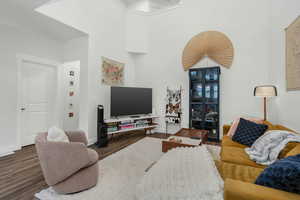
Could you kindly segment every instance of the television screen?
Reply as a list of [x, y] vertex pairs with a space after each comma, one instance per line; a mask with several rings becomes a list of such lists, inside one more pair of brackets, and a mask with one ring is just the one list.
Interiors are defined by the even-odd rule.
[[145, 88], [123, 87], [111, 87], [111, 116], [117, 116], [147, 114], [151, 114], [152, 112], [152, 89], [150, 88]]

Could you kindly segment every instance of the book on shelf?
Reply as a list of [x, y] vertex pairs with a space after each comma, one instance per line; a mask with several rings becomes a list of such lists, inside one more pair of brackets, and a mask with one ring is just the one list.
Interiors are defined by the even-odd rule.
[[108, 126], [117, 126], [119, 124], [116, 122], [110, 122], [105, 124]]
[[131, 124], [132, 125], [123, 125], [121, 126], [120, 124], [120, 129], [123, 130], [124, 129], [128, 129], [135, 128], [135, 126]]
[[158, 124], [153, 123], [152, 120], [144, 119], [137, 119], [133, 120], [131, 119], [127, 120], [114, 122], [110, 122], [106, 123], [107, 127], [107, 131], [109, 132], [113, 132], [121, 130], [129, 129], [140, 128], [147, 128], [147, 127], [156, 125]]
[[136, 126], [137, 128], [149, 126], [148, 124], [136, 124]]
[[108, 127], [107, 130], [109, 132], [111, 132], [118, 131], [118, 127]]
[[134, 122], [131, 120], [127, 120], [126, 121], [122, 121], [119, 123], [123, 125], [124, 124], [132, 124]]

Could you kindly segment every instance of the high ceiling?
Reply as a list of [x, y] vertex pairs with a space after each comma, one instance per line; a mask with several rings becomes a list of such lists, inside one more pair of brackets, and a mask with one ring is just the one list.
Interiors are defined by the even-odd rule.
[[[53, 1], [51, 0], [3, 0], [3, 2], [8, 2], [8, 1], [13, 5], [18, 7], [22, 7], [24, 9], [30, 9], [32, 10], [42, 5]], [[2, 5], [2, 2], [1, 3]]]
[[4, 24], [16, 27], [16, 28], [31, 31], [39, 32], [49, 36], [56, 40], [61, 41], [66, 41], [78, 37], [85, 36], [86, 34], [73, 28], [54, 20], [54, 19], [50, 18], [35, 11], [35, 7], [36, 8], [46, 3], [52, 3], [59, 0], [1, 0], [0, 11], [0, 24]]
[[137, 5], [138, 4], [144, 2], [146, 2], [149, 7], [149, 11], [152, 11], [164, 9], [177, 5], [182, 1], [180, 0], [123, 0], [127, 6]]
[[[49, 36], [56, 40], [60, 41], [64, 41], [72, 39], [78, 37], [86, 36], [87, 34], [66, 25], [35, 11], [35, 9], [42, 5], [47, 4], [54, 3], [61, 0], [1, 0], [0, 7], [0, 25], [6, 24], [21, 29], [40, 32]], [[147, 8], [147, 12], [164, 9], [175, 6], [181, 2], [181, 0], [121, 0], [129, 7], [137, 8], [139, 4], [145, 4]]]

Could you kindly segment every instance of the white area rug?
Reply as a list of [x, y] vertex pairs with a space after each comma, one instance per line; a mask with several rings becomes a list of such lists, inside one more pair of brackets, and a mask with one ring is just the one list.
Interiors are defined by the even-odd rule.
[[207, 149], [212, 156], [213, 160], [220, 160], [220, 155], [221, 147], [213, 145], [206, 145]]
[[138, 200], [223, 200], [223, 181], [219, 174], [212, 157], [208, 151], [206, 145], [193, 148], [177, 148], [170, 151], [162, 157], [142, 179], [140, 183], [137, 185], [136, 196]]
[[[136, 186], [145, 174], [145, 170], [149, 168], [154, 162], [158, 161], [163, 154], [161, 147], [161, 139], [151, 138], [147, 137], [110, 156], [100, 161], [99, 162], [99, 180], [97, 186], [89, 190], [79, 193], [71, 195], [60, 195], [56, 193], [50, 188], [43, 190], [35, 195], [39, 200], [93, 200], [97, 199], [106, 200], [135, 200]], [[219, 149], [218, 147], [208, 146], [209, 151], [212, 153], [214, 159], [218, 159]]]

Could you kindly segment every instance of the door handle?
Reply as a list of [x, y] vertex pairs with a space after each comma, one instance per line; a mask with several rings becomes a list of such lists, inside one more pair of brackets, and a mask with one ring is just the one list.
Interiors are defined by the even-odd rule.
[[20, 109], [22, 112], [26, 110], [25, 108], [22, 108]]

